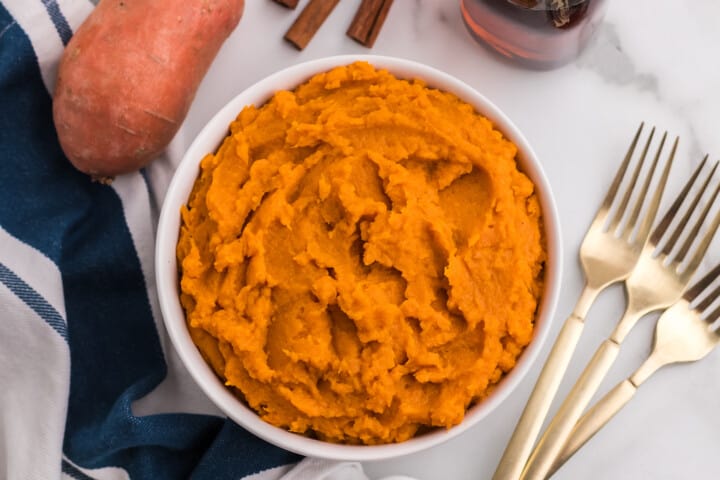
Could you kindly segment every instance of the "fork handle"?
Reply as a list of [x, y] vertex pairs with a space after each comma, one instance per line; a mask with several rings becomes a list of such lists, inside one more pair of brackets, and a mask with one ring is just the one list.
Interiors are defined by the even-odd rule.
[[582, 416], [574, 428], [560, 455], [548, 475], [553, 474], [573, 455], [581, 448], [604, 426], [631, 400], [637, 391], [637, 386], [627, 379], [618, 384]]
[[577, 421], [597, 390], [600, 384], [617, 357], [621, 346], [608, 338], [602, 343], [568, 395], [543, 435], [528, 462], [521, 478], [536, 480], [544, 480], [548, 475]]
[[538, 379], [493, 477], [493, 480], [517, 480], [520, 476], [545, 418], [583, 330], [584, 324], [583, 319], [576, 314], [572, 314], [565, 322], [545, 363]]

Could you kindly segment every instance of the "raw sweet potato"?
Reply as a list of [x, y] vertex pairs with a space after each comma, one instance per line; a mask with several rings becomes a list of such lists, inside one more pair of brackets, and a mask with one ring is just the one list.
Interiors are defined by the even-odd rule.
[[160, 153], [172, 139], [186, 115], [200, 83], [221, 46], [239, 22], [244, 7], [244, 0], [102, 0], [77, 31], [68, 44], [61, 60], [53, 105], [54, 121], [62, 149], [76, 168], [97, 178], [105, 178], [139, 169]]

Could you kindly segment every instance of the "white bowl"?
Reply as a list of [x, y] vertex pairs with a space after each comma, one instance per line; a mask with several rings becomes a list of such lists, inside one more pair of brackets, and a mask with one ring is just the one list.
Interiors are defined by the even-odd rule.
[[[156, 279], [161, 308], [167, 330], [177, 352], [195, 381], [214, 403], [233, 420], [262, 439], [288, 450], [304, 455], [331, 459], [361, 461], [386, 459], [416, 452], [441, 443], [474, 426], [509, 396], [530, 368], [547, 336], [559, 293], [562, 267], [561, 244], [557, 213], [550, 187], [536, 155], [517, 127], [491, 102], [465, 83], [436, 69], [408, 60], [369, 55], [365, 56], [348, 55], [318, 59], [290, 67], [261, 80], [238, 95], [216, 114], [201, 131], [186, 153], [175, 173], [166, 195], [159, 222], [156, 245]], [[262, 420], [227, 388], [202, 357], [189, 336], [184, 313], [179, 301], [179, 286], [176, 251], [180, 222], [180, 207], [186, 203], [199, 171], [199, 162], [207, 153], [214, 152], [228, 133], [228, 127], [245, 105], [260, 106], [278, 90], [292, 89], [316, 74], [358, 60], [364, 60], [401, 78], [422, 78], [429, 86], [453, 93], [491, 120], [504, 135], [517, 146], [519, 167], [535, 184], [543, 214], [548, 256], [545, 271], [545, 285], [537, 316], [534, 337], [519, 359], [515, 368], [504, 377], [489, 397], [469, 410], [461, 423], [449, 429], [438, 429], [400, 443], [368, 446], [334, 444], [302, 436], [271, 425]]]

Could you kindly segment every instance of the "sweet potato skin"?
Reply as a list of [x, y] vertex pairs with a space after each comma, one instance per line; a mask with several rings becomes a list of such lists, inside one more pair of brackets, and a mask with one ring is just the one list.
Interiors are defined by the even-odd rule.
[[77, 31], [68, 44], [61, 60], [53, 103], [53, 116], [61, 148], [76, 168], [97, 178], [106, 178], [136, 170], [147, 164], [169, 144], [184, 119], [201, 81], [223, 43], [237, 25], [243, 13], [244, 0], [102, 0]]

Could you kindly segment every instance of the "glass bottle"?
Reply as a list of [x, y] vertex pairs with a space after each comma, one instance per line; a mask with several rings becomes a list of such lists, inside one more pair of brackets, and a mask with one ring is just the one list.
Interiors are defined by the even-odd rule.
[[463, 19], [471, 34], [480, 42], [486, 44], [502, 55], [528, 67], [539, 69], [549, 69], [558, 67], [576, 58], [586, 45], [604, 16], [606, 0], [461, 0], [460, 5]]

